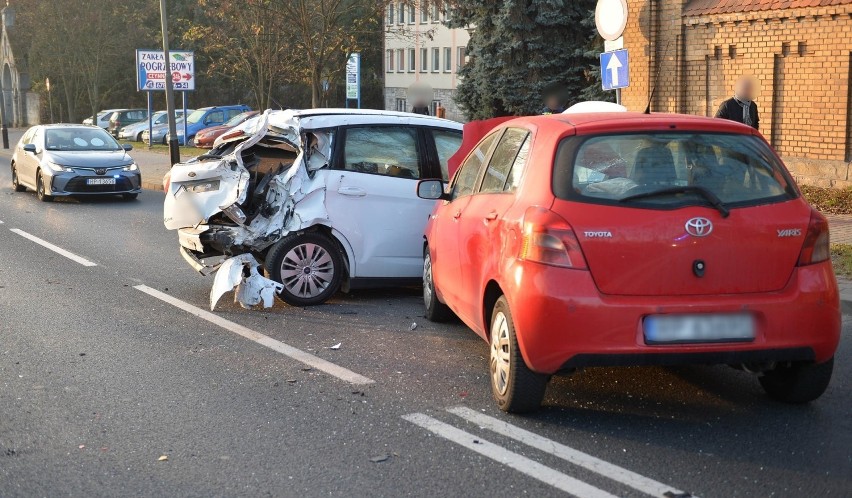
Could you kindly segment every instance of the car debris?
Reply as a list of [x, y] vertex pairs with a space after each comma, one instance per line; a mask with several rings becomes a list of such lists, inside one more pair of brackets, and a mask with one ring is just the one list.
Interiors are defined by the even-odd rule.
[[339, 350], [342, 345], [342, 343], [338, 343], [332, 346], [328, 347], [328, 349], [333, 350]]
[[227, 260], [220, 266], [215, 278], [210, 297], [210, 307], [212, 311], [219, 300], [226, 292], [236, 289], [234, 298], [242, 307], [249, 309], [262, 302], [265, 308], [273, 306], [274, 302], [274, 294], [282, 289], [283, 285], [262, 276], [258, 273], [259, 264], [252, 254], [243, 254]]

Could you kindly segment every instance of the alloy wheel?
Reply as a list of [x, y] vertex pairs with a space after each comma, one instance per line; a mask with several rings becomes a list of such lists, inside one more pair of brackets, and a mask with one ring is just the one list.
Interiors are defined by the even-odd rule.
[[321, 246], [311, 243], [303, 243], [295, 246], [286, 253], [281, 263], [280, 272], [282, 282], [289, 292], [301, 298], [313, 298], [324, 292], [334, 280], [334, 265], [330, 254]]

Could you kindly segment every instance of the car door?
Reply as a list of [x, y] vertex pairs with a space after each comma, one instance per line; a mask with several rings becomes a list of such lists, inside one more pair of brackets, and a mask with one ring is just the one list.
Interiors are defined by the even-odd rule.
[[515, 200], [514, 191], [525, 164], [529, 148], [529, 131], [521, 128], [508, 128], [502, 135], [491, 153], [487, 166], [477, 189], [463, 209], [458, 223], [459, 231], [458, 243], [459, 251], [460, 300], [465, 309], [473, 311], [475, 317], [479, 316], [477, 311], [482, 300], [485, 283], [493, 276], [497, 274], [496, 268], [502, 248], [504, 237], [502, 218], [506, 211], [511, 207]]
[[416, 194], [417, 180], [425, 176], [423, 146], [420, 133], [416, 127], [401, 125], [370, 125], [349, 127], [340, 130], [334, 170], [328, 172], [326, 206], [333, 227], [343, 235], [352, 248], [355, 265], [350, 271], [352, 277], [371, 278], [416, 278], [422, 273], [422, 233], [434, 202], [418, 198]]
[[41, 127], [33, 127], [26, 134], [20, 144], [20, 148], [18, 152], [18, 163], [16, 163], [18, 170], [18, 175], [21, 182], [29, 186], [35, 187], [36, 172], [40, 161], [38, 153], [28, 152], [23, 150], [24, 144], [35, 144], [37, 152], [42, 151], [42, 146], [37, 139], [42, 135], [41, 131]]
[[490, 150], [502, 132], [498, 131], [486, 136], [468, 155], [459, 168], [450, 185], [450, 199], [441, 203], [432, 215], [432, 238], [429, 242], [432, 259], [432, 271], [434, 284], [447, 305], [461, 317], [469, 319], [473, 317], [470, 309], [459, 305], [463, 300], [461, 296], [460, 258], [462, 247], [459, 242], [460, 230], [459, 223], [461, 215], [469, 202], [486, 163]]

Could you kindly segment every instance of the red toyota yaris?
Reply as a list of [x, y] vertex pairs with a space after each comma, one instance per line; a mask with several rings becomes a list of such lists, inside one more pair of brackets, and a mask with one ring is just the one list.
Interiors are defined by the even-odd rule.
[[756, 373], [770, 398], [799, 404], [819, 398], [829, 384], [841, 326], [838, 291], [829, 256], [828, 222], [802, 198], [784, 165], [756, 130], [730, 121], [682, 115], [606, 112], [527, 117], [504, 122], [485, 136], [465, 158], [446, 190], [439, 180], [422, 180], [417, 187], [420, 197], [439, 200], [426, 228], [424, 252], [424, 295], [427, 319], [439, 321], [454, 313], [490, 344], [491, 385], [497, 403], [505, 411], [522, 412], [539, 408], [550, 375], [591, 366], [728, 364]]

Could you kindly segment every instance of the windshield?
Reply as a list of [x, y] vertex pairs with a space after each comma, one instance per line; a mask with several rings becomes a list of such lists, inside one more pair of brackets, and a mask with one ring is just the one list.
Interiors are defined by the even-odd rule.
[[45, 133], [45, 150], [70, 151], [114, 151], [121, 150], [120, 146], [112, 136], [102, 129], [98, 129], [80, 127], [66, 128], [47, 129]]
[[246, 113], [241, 113], [233, 117], [224, 124], [224, 126], [231, 127], [235, 126], [241, 123], [249, 117], [250, 112], [244, 112]]
[[199, 123], [205, 115], [207, 111], [203, 109], [199, 109], [189, 114], [187, 121], [190, 124]]
[[594, 202], [660, 208], [699, 204], [730, 205], [747, 205], [784, 200], [795, 197], [795, 191], [782, 166], [762, 140], [750, 135], [702, 133], [639, 133], [633, 134], [599, 136], [586, 139], [578, 138], [568, 139], [561, 145], [554, 173], [554, 192], [558, 197], [578, 199]]
[[154, 125], [162, 124], [167, 122], [167, 112], [163, 111], [158, 111], [152, 116], [152, 120]]

